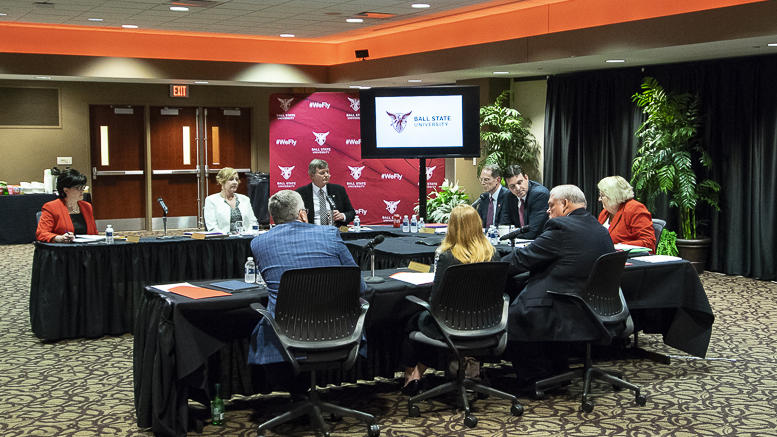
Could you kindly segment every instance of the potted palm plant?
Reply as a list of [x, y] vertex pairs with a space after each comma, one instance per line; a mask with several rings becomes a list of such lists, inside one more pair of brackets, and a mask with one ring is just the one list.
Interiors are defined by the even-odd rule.
[[539, 165], [538, 160], [540, 149], [539, 143], [529, 129], [532, 121], [527, 117], [523, 117], [520, 112], [515, 109], [507, 107], [506, 104], [510, 91], [505, 89], [497, 98], [494, 104], [480, 107], [480, 125], [481, 129], [480, 138], [482, 142], [482, 156], [487, 157], [478, 164], [478, 175], [484, 165], [495, 163], [504, 169], [513, 164], [518, 164], [525, 168], [538, 169]]
[[[712, 168], [712, 159], [696, 137], [700, 122], [698, 97], [689, 93], [679, 94], [665, 92], [654, 78], [646, 77], [641, 87], [643, 92], [635, 94], [632, 98], [648, 117], [635, 133], [642, 141], [632, 165], [632, 184], [639, 199], [644, 202], [649, 210], [653, 210], [656, 198], [661, 194], [669, 195], [669, 206], [678, 208], [680, 229], [676, 243], [680, 256], [692, 262], [699, 273], [703, 271], [710, 240], [700, 236], [696, 208], [702, 201], [719, 210], [718, 200], [719, 184], [703, 176], [697, 175], [696, 170], [707, 172]], [[694, 169], [694, 162], [698, 163]]]

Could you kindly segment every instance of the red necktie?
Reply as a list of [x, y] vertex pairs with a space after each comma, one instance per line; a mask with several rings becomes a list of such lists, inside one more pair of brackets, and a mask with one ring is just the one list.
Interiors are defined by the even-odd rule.
[[520, 202], [519, 209], [519, 216], [520, 224], [521, 226], [525, 226], [525, 210], [524, 201], [521, 199], [519, 199], [519, 204]]
[[487, 228], [494, 224], [493, 222], [494, 212], [494, 202], [492, 197], [489, 197], [489, 203], [486, 220], [486, 225], [485, 227]]

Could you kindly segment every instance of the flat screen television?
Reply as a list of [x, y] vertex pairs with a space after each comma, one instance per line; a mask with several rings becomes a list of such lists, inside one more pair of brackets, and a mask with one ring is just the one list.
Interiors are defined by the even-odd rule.
[[435, 87], [374, 88], [360, 91], [361, 159], [476, 157], [480, 156], [479, 125], [479, 86], [439, 86]]

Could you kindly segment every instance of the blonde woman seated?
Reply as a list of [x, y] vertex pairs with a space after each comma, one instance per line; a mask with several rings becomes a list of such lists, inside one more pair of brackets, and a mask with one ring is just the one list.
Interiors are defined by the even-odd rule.
[[604, 177], [598, 184], [599, 192], [599, 199], [602, 203], [604, 208], [599, 215], [598, 221], [608, 228], [613, 243], [620, 243], [637, 246], [647, 247], [654, 251], [656, 247], [655, 232], [652, 226], [652, 215], [643, 204], [634, 199], [634, 194], [631, 185], [621, 176]]
[[[450, 216], [447, 233], [438, 250], [439, 257], [436, 261], [435, 274], [431, 295], [434, 296], [439, 290], [443, 275], [447, 268], [454, 265], [500, 260], [499, 254], [485, 236], [483, 232], [481, 219], [477, 211], [469, 205], [460, 205], [453, 209]], [[434, 324], [432, 316], [427, 311], [423, 311], [409, 320], [406, 330], [406, 334], [403, 344], [402, 355], [405, 368], [405, 383], [402, 389], [404, 395], [412, 396], [418, 393], [421, 387], [420, 380], [426, 369], [436, 362], [436, 352], [431, 348], [425, 347], [410, 340], [409, 335], [411, 331], [419, 331], [432, 338], [443, 339], [442, 335]]]
[[204, 210], [204, 218], [207, 231], [218, 231], [224, 233], [236, 233], [238, 230], [236, 226], [239, 221], [246, 229], [250, 229], [258, 222], [254, 214], [250, 200], [247, 196], [236, 193], [240, 180], [237, 171], [229, 167], [225, 167], [219, 171], [216, 177], [217, 182], [222, 186], [221, 192], [208, 196], [205, 201]]

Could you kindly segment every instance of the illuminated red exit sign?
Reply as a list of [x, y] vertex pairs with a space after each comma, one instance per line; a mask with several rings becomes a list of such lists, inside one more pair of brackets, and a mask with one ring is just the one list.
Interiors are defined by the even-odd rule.
[[170, 97], [187, 98], [189, 97], [189, 85], [170, 85]]

